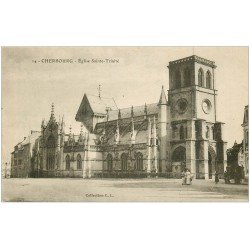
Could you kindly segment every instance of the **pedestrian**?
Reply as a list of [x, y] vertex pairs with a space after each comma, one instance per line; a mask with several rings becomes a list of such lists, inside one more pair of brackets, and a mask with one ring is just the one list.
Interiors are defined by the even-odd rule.
[[191, 180], [192, 182], [191, 178], [191, 174], [189, 170], [190, 169], [187, 169], [185, 175], [186, 181], [186, 185], [191, 185]]
[[182, 181], [182, 185], [186, 185], [186, 180], [185, 171], [183, 170], [181, 174]]
[[219, 176], [217, 171], [215, 171], [215, 183], [218, 184], [219, 180]]
[[228, 173], [226, 170], [224, 173], [224, 176], [225, 184], [229, 184], [228, 178], [229, 180]]

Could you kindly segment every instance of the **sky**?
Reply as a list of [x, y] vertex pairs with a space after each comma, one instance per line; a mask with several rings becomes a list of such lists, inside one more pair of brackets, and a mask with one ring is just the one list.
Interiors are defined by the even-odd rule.
[[[101, 97], [113, 97], [119, 108], [141, 105], [158, 102], [162, 85], [164, 86], [166, 93], [169, 87], [169, 77], [167, 65], [171, 61], [193, 55], [193, 54], [214, 61], [217, 66], [216, 71], [216, 87], [218, 91], [217, 105], [218, 121], [225, 122], [225, 139], [228, 143], [228, 147], [231, 147], [235, 140], [240, 143], [243, 138], [243, 133], [241, 125], [243, 120], [244, 106], [248, 104], [248, 47], [3, 47], [2, 52], [2, 162], [10, 161], [10, 155], [15, 145], [19, 142], [33, 130], [40, 130], [41, 122], [43, 118], [48, 121], [51, 110], [51, 104], [54, 103], [56, 119], [64, 114], [67, 133], [71, 124], [72, 130], [77, 135], [80, 131], [80, 124], [75, 121], [75, 116], [84, 94], [98, 95], [98, 86], [101, 85]], [[41, 59], [72, 59], [74, 63], [42, 63]], [[115, 63], [107, 63], [106, 59], [112, 59], [120, 61]], [[91, 63], [92, 60], [105, 60], [105, 63]], [[89, 62], [79, 63], [78, 58]]]

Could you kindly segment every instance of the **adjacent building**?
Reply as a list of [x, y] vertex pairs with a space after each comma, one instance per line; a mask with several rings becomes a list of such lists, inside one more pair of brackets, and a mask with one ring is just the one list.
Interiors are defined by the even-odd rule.
[[243, 146], [243, 142], [242, 142], [238, 144], [235, 140], [233, 147], [227, 150], [227, 166], [230, 167], [234, 168], [239, 166], [242, 167], [244, 166], [244, 159]]
[[[87, 178], [96, 177], [163, 176], [171, 178], [180, 176], [181, 172], [186, 168], [190, 169], [196, 178], [208, 179], [214, 176], [215, 171], [223, 174], [227, 161], [226, 148], [227, 144], [224, 140], [224, 124], [217, 119], [217, 93], [215, 79], [215, 72], [216, 66], [214, 62], [194, 55], [186, 58], [169, 62], [168, 68], [169, 72], [169, 88], [167, 96], [162, 86], [159, 99], [154, 103], [120, 109], [117, 106], [113, 98], [107, 98], [85, 94], [80, 104], [75, 118], [81, 128], [78, 134], [72, 134], [71, 129], [66, 134], [64, 119], [56, 121], [54, 114], [54, 106], [52, 106], [51, 114], [48, 122], [42, 121], [41, 126], [41, 131], [36, 133], [37, 137], [26, 149], [23, 141], [12, 154], [13, 176], [22, 177], [28, 176], [51, 177], [80, 177]], [[19, 147], [24, 149], [27, 158], [22, 158]], [[24, 170], [16, 174], [17, 166]], [[20, 166], [18, 160], [22, 159]]]
[[29, 135], [26, 137], [24, 137], [23, 141], [19, 143], [14, 147], [14, 151], [11, 154], [11, 177], [13, 177], [20, 178], [31, 177], [32, 169], [31, 159], [33, 155], [33, 149], [36, 139], [38, 139], [40, 135], [40, 131], [31, 131]]
[[242, 127], [243, 127], [243, 150], [244, 164], [244, 168], [245, 176], [247, 176], [249, 175], [249, 171], [248, 150], [248, 120], [248, 105], [246, 105], [244, 111], [244, 115]]

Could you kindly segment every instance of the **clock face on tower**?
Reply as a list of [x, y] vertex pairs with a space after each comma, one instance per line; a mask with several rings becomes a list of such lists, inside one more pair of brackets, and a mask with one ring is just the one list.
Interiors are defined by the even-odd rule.
[[204, 113], [209, 114], [211, 110], [212, 106], [211, 102], [207, 99], [205, 99], [204, 101], [203, 99], [202, 105], [202, 109]]
[[176, 107], [178, 113], [181, 114], [185, 113], [187, 109], [188, 103], [186, 99], [182, 98], [183, 99], [179, 99], [177, 102]]

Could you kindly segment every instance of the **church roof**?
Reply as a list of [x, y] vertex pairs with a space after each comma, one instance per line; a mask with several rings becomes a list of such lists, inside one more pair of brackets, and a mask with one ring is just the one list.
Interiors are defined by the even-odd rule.
[[[144, 116], [145, 114], [145, 105], [140, 105], [142, 106], [134, 106], [133, 109], [133, 116], [135, 117], [140, 116]], [[154, 104], [147, 104], [147, 114], [149, 115], [158, 114], [158, 108], [157, 103], [152, 103]], [[131, 107], [127, 108], [120, 109], [121, 119], [127, 118], [131, 118]], [[116, 120], [118, 119], [118, 114], [119, 110], [113, 110], [109, 112], [109, 121]]]
[[113, 98], [107, 98], [91, 95], [87, 95], [86, 93], [86, 96], [89, 102], [90, 106], [91, 107], [93, 112], [97, 114], [106, 114], [107, 111], [105, 110], [108, 108], [112, 110], [114, 110], [118, 109], [116, 104]]

